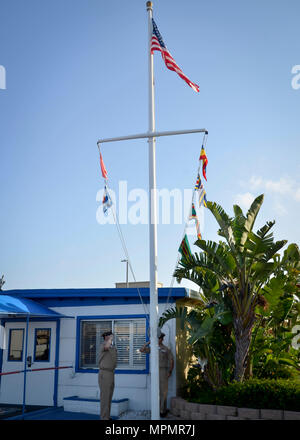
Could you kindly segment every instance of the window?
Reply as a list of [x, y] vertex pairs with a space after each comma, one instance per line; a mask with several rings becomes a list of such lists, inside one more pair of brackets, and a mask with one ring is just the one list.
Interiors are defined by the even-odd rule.
[[35, 333], [34, 352], [34, 361], [37, 362], [42, 361], [49, 362], [50, 358], [50, 345], [51, 329], [36, 329]]
[[118, 353], [118, 358], [117, 369], [132, 370], [146, 370], [146, 355], [140, 352], [139, 350], [146, 340], [146, 323], [145, 318], [136, 318], [134, 319], [98, 319], [88, 320], [82, 319], [80, 322], [80, 345], [79, 368], [87, 368], [98, 369], [98, 358], [100, 345], [103, 341], [102, 334], [107, 331], [112, 331], [114, 334], [114, 340]]
[[8, 361], [22, 361], [23, 353], [23, 351], [24, 329], [11, 329], [10, 332], [9, 340]]

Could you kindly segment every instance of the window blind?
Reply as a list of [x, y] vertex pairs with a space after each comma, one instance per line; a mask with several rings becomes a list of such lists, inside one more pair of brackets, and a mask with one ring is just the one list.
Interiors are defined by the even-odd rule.
[[80, 344], [81, 348], [80, 353], [80, 365], [83, 367], [97, 367], [99, 347], [103, 340], [102, 336], [103, 332], [112, 331], [112, 321], [81, 321], [81, 325]]
[[146, 369], [146, 354], [140, 353], [139, 349], [144, 345], [146, 337], [146, 330], [145, 319], [140, 318], [138, 319], [99, 320], [82, 320], [80, 328], [80, 368], [98, 368], [98, 359], [100, 344], [103, 342], [102, 333], [111, 330], [114, 334], [114, 340], [118, 353], [117, 369]]

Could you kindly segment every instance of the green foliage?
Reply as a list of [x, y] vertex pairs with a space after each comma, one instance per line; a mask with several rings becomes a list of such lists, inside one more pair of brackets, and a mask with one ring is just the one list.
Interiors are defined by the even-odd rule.
[[282, 409], [294, 411], [300, 411], [300, 384], [294, 381], [280, 380], [265, 380], [253, 379], [240, 383], [236, 382], [218, 390], [216, 397], [216, 403], [220, 405], [228, 405], [240, 407], [274, 409]]
[[193, 366], [189, 369], [187, 379], [184, 385], [181, 390], [181, 394], [183, 398], [192, 399], [199, 397], [199, 390], [201, 390], [203, 396], [209, 396], [213, 393], [211, 388], [204, 379], [201, 373], [201, 369], [197, 366]]
[[[215, 312], [206, 315], [197, 329], [195, 328], [190, 340], [191, 344], [205, 342], [214, 355], [214, 359], [222, 369], [219, 352], [212, 344], [212, 339], [217, 329], [216, 321], [225, 326], [230, 325], [235, 346], [235, 379], [241, 381], [251, 373], [251, 356], [257, 355], [256, 345], [259, 341], [256, 337], [260, 325], [265, 325], [267, 333], [272, 329], [273, 340], [282, 332], [281, 327], [290, 329], [297, 319], [295, 312], [299, 313], [300, 306], [295, 306], [295, 289], [300, 271], [300, 254], [298, 246], [294, 244], [289, 245], [281, 259], [278, 252], [288, 242], [285, 240], [275, 241], [271, 230], [276, 221], [268, 222], [255, 233], [253, 229], [255, 221], [262, 205], [264, 196], [260, 195], [253, 202], [245, 216], [240, 206], [234, 205], [234, 217], [228, 216], [221, 206], [208, 201], [207, 206], [215, 218], [220, 228], [218, 234], [227, 240], [218, 242], [199, 240], [195, 243], [202, 252], [193, 254], [188, 260], [181, 260], [174, 273], [179, 283], [183, 279], [187, 279], [197, 284], [206, 298], [217, 299], [213, 307]], [[274, 351], [275, 346], [273, 343], [272, 354], [272, 361], [279, 364], [295, 362], [295, 357], [288, 355], [282, 356], [281, 350]], [[267, 303], [270, 307], [270, 312], [262, 308], [257, 312], [258, 308]], [[256, 356], [257, 365], [264, 357], [264, 353], [259, 360]], [[223, 294], [220, 300], [220, 289]], [[254, 342], [251, 341], [254, 333]]]
[[275, 272], [273, 277], [263, 286], [262, 290], [265, 301], [265, 306], [258, 306], [256, 310], [257, 320], [254, 327], [250, 351], [250, 356], [254, 377], [263, 378], [285, 378], [294, 377], [299, 373], [300, 351], [292, 348], [292, 341], [293, 337], [292, 328], [299, 323], [299, 287], [300, 259], [299, 249], [295, 244], [291, 244], [285, 251], [280, 263]]
[[202, 294], [203, 304], [196, 307], [190, 311], [185, 307], [176, 307], [166, 310], [160, 318], [159, 325], [161, 327], [169, 320], [175, 318], [179, 320], [181, 329], [187, 331], [188, 336], [187, 343], [192, 346], [194, 356], [197, 358], [207, 359], [207, 365], [205, 368], [205, 380], [214, 388], [218, 387], [232, 379], [234, 360], [234, 344], [231, 333], [232, 323], [232, 314], [222, 297], [222, 294], [216, 292], [214, 296], [216, 301], [212, 303]]
[[280, 362], [288, 362], [288, 360], [282, 359], [276, 359], [276, 357], [266, 355], [266, 359], [262, 359], [261, 363], [261, 367], [255, 365], [253, 369], [253, 373], [254, 377], [264, 379], [290, 379], [296, 376], [294, 375], [292, 370], [288, 368], [288, 365]]
[[292, 349], [292, 343], [293, 333], [284, 327], [278, 327], [276, 337], [274, 337], [274, 329], [266, 328], [262, 327], [258, 329], [255, 339], [251, 348], [251, 355], [253, 366], [253, 376], [257, 378], [288, 378], [297, 377], [299, 370], [299, 350]]
[[295, 381], [285, 380], [266, 380], [253, 379], [242, 382], [234, 382], [215, 391], [199, 388], [198, 395], [195, 392], [189, 396], [188, 400], [199, 403], [214, 404], [244, 408], [282, 409], [293, 411], [300, 411], [300, 383]]

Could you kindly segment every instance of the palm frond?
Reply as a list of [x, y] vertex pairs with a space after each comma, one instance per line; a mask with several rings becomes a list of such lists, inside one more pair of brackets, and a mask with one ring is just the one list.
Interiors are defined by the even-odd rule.
[[181, 329], [183, 330], [185, 325], [188, 312], [187, 308], [185, 307], [178, 307], [176, 306], [174, 307], [166, 310], [162, 315], [159, 320], [159, 324], [158, 325], [160, 328], [168, 321], [172, 319], [180, 318]]
[[255, 199], [251, 205], [247, 213], [245, 221], [243, 225], [243, 231], [240, 240], [239, 244], [240, 246], [240, 250], [243, 251], [244, 246], [247, 240], [249, 234], [252, 230], [257, 216], [260, 209], [262, 205], [264, 197], [263, 193]]
[[266, 237], [265, 236], [270, 230], [274, 225], [275, 224], [275, 220], [273, 221], [268, 221], [262, 228], [257, 231], [257, 235], [262, 238]]
[[233, 233], [231, 225], [231, 218], [229, 217], [221, 206], [214, 202], [207, 202], [207, 208], [211, 211], [214, 216], [220, 227], [219, 235], [225, 237], [228, 243], [232, 250], [236, 249], [235, 248], [235, 242]]
[[235, 216], [236, 217], [244, 218], [245, 219], [242, 209], [241, 210], [240, 206], [236, 205], [233, 205], [233, 208]]
[[215, 242], [211, 241], [197, 240], [196, 245], [209, 255], [212, 259], [212, 263], [217, 265], [221, 267], [223, 271], [226, 276], [230, 275], [236, 269], [236, 264], [232, 254], [226, 251], [223, 246]]
[[266, 251], [263, 258], [263, 261], [268, 261], [272, 258], [273, 258], [276, 253], [283, 247], [284, 247], [287, 242], [287, 240], [280, 240], [282, 241], [278, 241], [272, 244]]
[[263, 203], [264, 198], [264, 194], [260, 194], [262, 195], [257, 196], [253, 202], [252, 203], [248, 211], [246, 216], [247, 220], [246, 219], [247, 226], [247, 230], [251, 231], [253, 226], [260, 209]]

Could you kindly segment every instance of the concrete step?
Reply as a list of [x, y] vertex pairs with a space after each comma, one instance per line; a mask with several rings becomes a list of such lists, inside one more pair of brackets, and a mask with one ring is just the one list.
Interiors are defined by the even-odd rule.
[[[69, 412], [77, 412], [91, 414], [100, 415], [100, 400], [96, 398], [73, 396], [63, 398], [63, 403], [64, 411]], [[125, 399], [112, 400], [111, 409], [111, 417], [118, 417], [122, 414], [128, 410], [129, 404], [129, 398], [123, 398]]]

